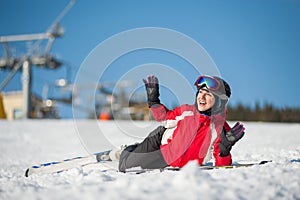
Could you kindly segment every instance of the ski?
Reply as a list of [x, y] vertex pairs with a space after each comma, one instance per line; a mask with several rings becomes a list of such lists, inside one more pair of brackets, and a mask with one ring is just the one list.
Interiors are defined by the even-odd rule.
[[[111, 161], [109, 156], [110, 150], [106, 151], [100, 152], [88, 156], [82, 157], [76, 157], [68, 159], [63, 160], [58, 162], [50, 162], [32, 166], [26, 170], [25, 175], [26, 177], [30, 176], [34, 174], [46, 174], [59, 173], [74, 168], [81, 167], [87, 169], [98, 169], [104, 172], [110, 170], [118, 172], [117, 165], [118, 167], [118, 161]], [[256, 162], [240, 163], [236, 162], [231, 165], [222, 166], [204, 165], [199, 167], [200, 170], [228, 169], [247, 167], [262, 165], [273, 161], [259, 161], [261, 162]], [[179, 171], [183, 168], [166, 167], [161, 169], [127, 169], [125, 173], [137, 174], [141, 174], [143, 173], [157, 171], [157, 172], [170, 171]]]
[[[254, 162], [248, 163], [240, 163], [236, 162], [231, 165], [219, 166], [209, 165], [205, 165], [199, 166], [199, 169], [201, 170], [205, 170], [222, 169], [231, 169], [238, 168], [249, 167], [253, 166], [262, 165], [273, 161], [270, 160], [270, 161], [263, 160], [265, 161]], [[169, 167], [165, 169], [170, 170], [172, 170], [177, 171], [181, 169], [182, 168], [175, 168]]]
[[[199, 166], [199, 170], [208, 170], [225, 169], [229, 169], [242, 168], [255, 166], [264, 165], [264, 164], [272, 162], [271, 160], [267, 161], [268, 160], [263, 160], [265, 161], [246, 163], [239, 163], [237, 162], [231, 165], [220, 166], [206, 165]], [[165, 167], [167, 168], [157, 169], [132, 169], [126, 170], [126, 173], [131, 173], [140, 174], [155, 171], [161, 172], [166, 171], [178, 171], [182, 170], [182, 168], [172, 167]]]
[[219, 166], [201, 166], [199, 167], [201, 170], [205, 170], [222, 169], [231, 169], [238, 168], [249, 167], [253, 166], [262, 165], [273, 161], [259, 161], [261, 162], [247, 163], [234, 163], [233, 165]]
[[109, 156], [108, 154], [112, 151], [110, 150], [106, 150], [108, 151], [99, 152], [92, 155], [81, 157], [76, 157], [56, 162], [50, 162], [32, 166], [28, 168], [25, 172], [25, 176], [27, 177], [33, 174], [46, 174], [57, 173], [70, 169], [78, 167], [82, 167], [88, 165], [94, 164], [100, 162], [108, 161], [109, 160]]

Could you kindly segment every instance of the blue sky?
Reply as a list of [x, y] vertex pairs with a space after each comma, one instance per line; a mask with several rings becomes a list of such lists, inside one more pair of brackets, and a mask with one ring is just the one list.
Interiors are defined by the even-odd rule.
[[[74, 82], [78, 70], [85, 59], [96, 46], [114, 35], [131, 29], [147, 27], [159, 27], [174, 30], [186, 35], [202, 45], [216, 64], [223, 78], [231, 85], [232, 91], [231, 105], [235, 105], [239, 102], [252, 106], [257, 102], [263, 104], [267, 102], [279, 107], [300, 107], [300, 97], [299, 93], [300, 79], [300, 0], [274, 0], [266, 1], [262, 0], [246, 1], [210, 1], [194, 0], [182, 1], [174, 0], [166, 1], [154, 0], [150, 1], [140, 0], [125, 1], [105, 0], [77, 0], [75, 4], [60, 23], [65, 30], [64, 37], [56, 39], [51, 52], [59, 58], [67, 61], [72, 68], [71, 81]], [[24, 1], [10, 0], [2, 0], [0, 8], [0, 36], [45, 32], [65, 6], [70, 2], [66, 0], [28, 0]], [[190, 66], [183, 60], [169, 53], [152, 50], [146, 50], [122, 56], [112, 65], [125, 66], [122, 72], [112, 66], [102, 78], [106, 80], [117, 81], [126, 71], [147, 63], [160, 63], [180, 71], [192, 85], [197, 76]], [[46, 83], [53, 83], [55, 79], [66, 77], [66, 67], [54, 71], [33, 67], [33, 91], [40, 95], [42, 91], [42, 86]], [[8, 91], [21, 89], [20, 74], [18, 74], [4, 90]], [[62, 117], [72, 117], [70, 106], [59, 105]], [[171, 104], [172, 95], [162, 93], [162, 101]], [[0, 71], [0, 83], [7, 75], [7, 71]], [[14, 51], [16, 55], [21, 53], [22, 49], [16, 44]], [[184, 89], [177, 96], [187, 96]], [[138, 74], [135, 81], [139, 83], [141, 78]], [[181, 72], [180, 67], [186, 67]], [[4, 55], [1, 49], [0, 56]], [[193, 103], [192, 99], [187, 103]]]

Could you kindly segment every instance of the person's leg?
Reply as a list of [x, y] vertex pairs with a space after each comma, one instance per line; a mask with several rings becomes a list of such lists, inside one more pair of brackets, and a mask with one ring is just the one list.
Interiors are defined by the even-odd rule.
[[165, 130], [164, 126], [159, 126], [146, 137], [142, 143], [137, 144], [129, 146], [121, 153], [119, 164], [119, 170], [124, 173], [126, 169], [139, 166], [143, 168], [153, 169], [158, 168], [163, 168], [169, 165], [165, 162], [165, 161], [160, 150], [160, 144], [162, 136]]
[[166, 128], [162, 126], [159, 126], [151, 132], [149, 134], [137, 147], [136, 152], [144, 153], [156, 151], [160, 149], [161, 141], [164, 131], [165, 133]]

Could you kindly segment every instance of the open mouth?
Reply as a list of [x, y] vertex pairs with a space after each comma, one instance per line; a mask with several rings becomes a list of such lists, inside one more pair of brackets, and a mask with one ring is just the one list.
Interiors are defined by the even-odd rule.
[[202, 106], [206, 105], [206, 102], [205, 101], [201, 101], [198, 103]]

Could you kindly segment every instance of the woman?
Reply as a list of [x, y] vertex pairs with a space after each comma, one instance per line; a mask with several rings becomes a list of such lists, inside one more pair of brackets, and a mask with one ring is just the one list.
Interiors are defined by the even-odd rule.
[[201, 76], [196, 80], [195, 85], [197, 89], [195, 105], [183, 105], [178, 107], [173, 110], [169, 110], [159, 101], [159, 88], [158, 79], [154, 76], [149, 76], [147, 80], [143, 79], [147, 93], [149, 107], [156, 121], [162, 122], [163, 126], [160, 126], [149, 134], [141, 143], [128, 146], [121, 152], [119, 163], [119, 170], [126, 173], [126, 169], [134, 167], [139, 167], [151, 169], [159, 168], [163, 168], [167, 166], [178, 167], [182, 167], [192, 160], [197, 160], [199, 165], [202, 165], [214, 158], [215, 166], [230, 165], [232, 161], [230, 152], [231, 148], [237, 141], [243, 137], [245, 129], [241, 123], [236, 123], [232, 130], [225, 120], [226, 114], [226, 106], [231, 94], [230, 86], [222, 78], [207, 76]]

